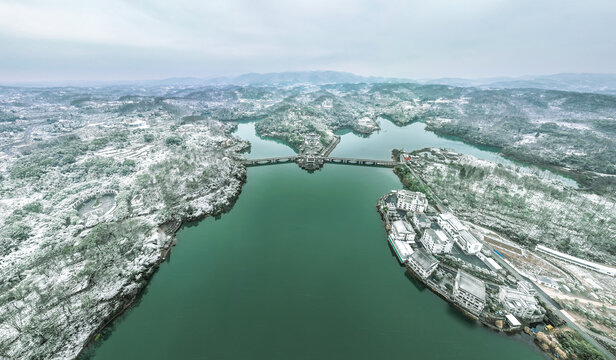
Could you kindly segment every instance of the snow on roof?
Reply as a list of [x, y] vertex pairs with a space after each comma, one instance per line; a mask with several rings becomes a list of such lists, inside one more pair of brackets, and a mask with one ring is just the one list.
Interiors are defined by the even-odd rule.
[[463, 290], [469, 293], [482, 300], [485, 300], [486, 293], [485, 290], [485, 285], [483, 281], [463, 271], [458, 270], [458, 287]]
[[460, 230], [460, 235], [467, 245], [469, 247], [474, 244], [479, 244], [479, 241], [467, 230], [462, 230], [461, 232]]
[[407, 222], [402, 220], [397, 220], [392, 223], [392, 225], [398, 234], [403, 233], [415, 233], [410, 223]]
[[502, 268], [496, 261], [491, 258], [486, 258], [486, 260], [490, 265], [492, 268], [498, 270], [502, 269]]
[[448, 236], [441, 230], [435, 230], [430, 228], [426, 230], [426, 233], [433, 239], [434, 243], [439, 244], [444, 244], [450, 242]]
[[439, 215], [442, 219], [446, 221], [452, 226], [454, 230], [459, 231], [468, 229], [451, 213], [443, 213]]
[[409, 258], [414, 252], [410, 245], [406, 242], [398, 240], [394, 241], [396, 249], [399, 251], [400, 258], [405, 259]]
[[514, 315], [510, 314], [508, 314], [507, 313], [506, 318], [511, 325], [511, 326], [516, 327], [521, 326], [521, 324]]
[[419, 248], [411, 255], [410, 259], [414, 261], [418, 265], [422, 268], [428, 270], [436, 264], [438, 264], [438, 260], [432, 255], [425, 250], [421, 248]]

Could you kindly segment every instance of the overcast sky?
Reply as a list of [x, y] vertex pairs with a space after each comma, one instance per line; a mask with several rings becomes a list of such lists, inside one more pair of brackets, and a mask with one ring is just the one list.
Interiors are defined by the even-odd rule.
[[414, 78], [511, 76], [573, 72], [616, 73], [616, 0], [435, 0], [364, 1], [360, 0], [226, 0], [222, 1], [166, 0], [101, 0], [0, 0], [0, 81], [156, 79], [181, 76], [206, 77], [254, 72], [272, 72], [306, 70], [341, 70], [363, 75], [392, 76]]

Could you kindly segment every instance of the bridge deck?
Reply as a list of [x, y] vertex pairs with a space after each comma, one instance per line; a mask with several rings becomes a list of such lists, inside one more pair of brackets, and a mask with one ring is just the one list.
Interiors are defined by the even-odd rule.
[[[320, 159], [325, 163], [340, 164], [355, 165], [374, 166], [393, 167], [400, 164], [399, 162], [387, 160], [366, 159], [360, 158], [327, 157], [315, 157], [316, 159]], [[267, 165], [280, 164], [299, 161], [303, 156], [282, 156], [280, 157], [275, 157], [252, 159], [246, 159], [243, 163], [247, 166], [254, 166]]]
[[354, 165], [385, 166], [390, 166], [392, 167], [400, 164], [399, 162], [386, 160], [367, 159], [359, 158], [352, 158], [332, 157], [323, 158], [325, 162], [334, 163], [350, 164]]
[[265, 164], [269, 163], [286, 162], [291, 162], [296, 160], [298, 156], [283, 156], [279, 157], [260, 158], [252, 159], [246, 159], [244, 160], [244, 164], [251, 164], [260, 163]]

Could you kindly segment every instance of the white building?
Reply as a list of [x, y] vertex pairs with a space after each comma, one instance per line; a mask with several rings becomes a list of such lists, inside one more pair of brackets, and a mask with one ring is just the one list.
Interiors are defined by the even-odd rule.
[[389, 241], [398, 259], [401, 264], [405, 264], [414, 251], [411, 247], [409, 243], [399, 240], [394, 240], [389, 237]]
[[432, 255], [423, 249], [416, 249], [413, 253], [407, 260], [408, 265], [414, 273], [423, 279], [427, 278], [434, 272], [438, 265], [438, 260]]
[[405, 241], [409, 242], [414, 243], [416, 234], [410, 223], [406, 221], [402, 220], [397, 220], [392, 223], [392, 225], [389, 236], [394, 240]]
[[399, 190], [397, 193], [397, 200], [396, 207], [400, 210], [411, 212], [424, 212], [428, 205], [427, 199], [424, 193], [418, 192], [414, 192], [407, 190]]
[[421, 229], [425, 229], [430, 227], [431, 226], [431, 222], [429, 218], [423, 212], [419, 213], [415, 212], [411, 217], [412, 221], [416, 228]]
[[501, 286], [499, 293], [499, 300], [507, 311], [514, 315], [518, 318], [533, 322], [535, 321], [539, 321], [543, 318], [543, 314], [540, 311], [540, 307], [535, 297], [522, 289], [515, 289], [504, 286]]
[[482, 243], [478, 240], [467, 230], [463, 230], [454, 238], [462, 250], [466, 253], [470, 255], [476, 254], [480, 252], [482, 248]]
[[500, 270], [502, 270], [502, 266], [498, 264], [495, 260], [490, 257], [484, 255], [483, 253], [479, 252], [476, 256], [489, 267], [492, 271], [497, 272]]
[[511, 329], [516, 329], [521, 327], [521, 324], [515, 316], [511, 314], [507, 314], [506, 317], [507, 322], [509, 325]]
[[440, 227], [450, 234], [450, 236], [455, 237], [459, 232], [464, 230], [468, 230], [466, 226], [465, 226], [451, 213], [442, 213], [437, 217], [437, 221]]
[[485, 306], [486, 296], [485, 285], [483, 281], [458, 269], [453, 290], [454, 301], [459, 305], [475, 315], [479, 315]]
[[435, 254], [444, 253], [448, 253], [452, 250], [453, 241], [441, 230], [426, 229], [423, 234], [420, 240], [422, 244], [429, 252]]
[[437, 221], [440, 227], [446, 231], [455, 241], [465, 253], [471, 255], [476, 254], [481, 251], [482, 245], [469, 231], [467, 227], [460, 222], [452, 213], [442, 213], [437, 217]]
[[502, 270], [503, 268], [493, 259], [489, 257], [486, 257], [486, 263], [491, 270], [496, 272]]

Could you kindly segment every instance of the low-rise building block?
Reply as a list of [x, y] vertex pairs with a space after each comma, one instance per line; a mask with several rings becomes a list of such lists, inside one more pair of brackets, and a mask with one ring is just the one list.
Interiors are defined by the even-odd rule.
[[459, 269], [458, 270], [455, 280], [453, 291], [454, 301], [460, 306], [466, 309], [472, 314], [479, 315], [485, 306], [486, 300], [486, 296], [485, 283], [481, 280]]

